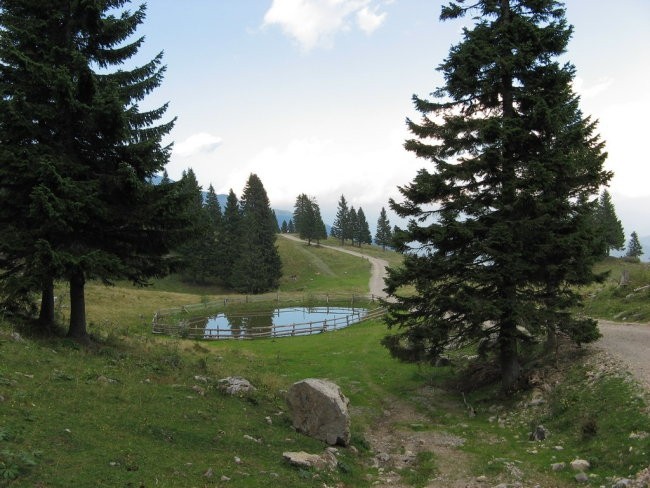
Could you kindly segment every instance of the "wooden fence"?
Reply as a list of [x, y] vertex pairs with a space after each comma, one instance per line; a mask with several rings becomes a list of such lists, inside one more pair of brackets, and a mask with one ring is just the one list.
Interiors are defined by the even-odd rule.
[[[208, 326], [209, 317], [227, 312], [230, 305], [237, 304], [265, 302], [258, 296], [227, 298], [217, 302], [201, 303], [170, 309], [160, 310], [153, 316], [152, 331], [157, 334], [173, 335], [188, 338], [221, 340], [236, 339], [275, 338], [320, 333], [337, 330], [365, 320], [381, 317], [386, 313], [384, 308], [376, 308], [369, 310], [362, 308], [362, 304], [375, 301], [374, 297], [369, 298], [356, 295], [311, 295], [300, 297], [293, 296], [281, 298], [277, 295], [266, 302], [275, 305], [292, 306], [318, 303], [323, 304], [347, 302], [352, 307], [352, 312], [344, 316], [316, 321], [298, 322], [286, 325], [269, 325], [261, 326], [245, 325], [241, 327], [222, 327]], [[246, 319], [257, 316], [268, 315], [268, 312], [240, 312], [230, 313], [228, 317]]]

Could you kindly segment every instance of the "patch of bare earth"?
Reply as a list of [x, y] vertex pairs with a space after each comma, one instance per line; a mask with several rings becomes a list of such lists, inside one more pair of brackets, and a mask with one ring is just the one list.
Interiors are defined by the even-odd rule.
[[389, 407], [365, 435], [375, 455], [374, 462], [378, 470], [378, 478], [372, 481], [375, 487], [408, 488], [408, 484], [403, 483], [401, 473], [414, 467], [419, 452], [433, 452], [437, 473], [427, 486], [429, 488], [464, 488], [475, 486], [474, 479], [469, 472], [469, 456], [458, 448], [466, 441], [461, 438], [442, 431], [427, 430], [415, 432], [414, 428], [428, 425], [430, 420], [411, 405], [394, 398]]

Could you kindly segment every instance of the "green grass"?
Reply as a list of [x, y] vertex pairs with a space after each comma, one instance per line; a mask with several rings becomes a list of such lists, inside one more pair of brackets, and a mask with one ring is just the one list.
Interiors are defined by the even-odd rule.
[[[629, 262], [619, 258], [608, 258], [600, 263], [594, 268], [598, 272], [608, 272], [609, 274], [604, 283], [593, 285], [583, 290], [585, 301], [584, 313], [593, 317], [623, 322], [650, 322], [650, 287], [639, 289], [650, 284], [650, 263], [639, 263]], [[624, 286], [618, 285], [624, 272], [629, 274], [629, 283]]]
[[[612, 373], [594, 375], [577, 354], [555, 374], [560, 381], [540, 408], [521, 408], [528, 400], [526, 394], [503, 399], [494, 386], [468, 394], [465, 400], [475, 408], [478, 415], [469, 418], [461, 394], [448, 389], [448, 382], [459, 374], [462, 361], [457, 357], [453, 367], [437, 368], [397, 363], [379, 343], [387, 331], [380, 321], [370, 321], [331, 333], [287, 339], [207, 343], [154, 337], [149, 332], [154, 310], [213, 299], [209, 289], [197, 289], [177, 281], [173, 292], [154, 288], [86, 286], [89, 329], [96, 341], [89, 349], [62, 338], [17, 340], [12, 334], [18, 325], [0, 319], [0, 486], [78, 487], [150, 486], [193, 487], [213, 486], [252, 487], [279, 485], [287, 488], [331, 486], [370, 487], [377, 474], [370, 466], [367, 433], [387, 411], [401, 402], [420, 412], [428, 420], [396, 426], [419, 433], [444, 431], [466, 440], [458, 452], [457, 464], [466, 463], [472, 476], [487, 475], [492, 483], [513, 480], [513, 468], [522, 469], [525, 480], [534, 480], [542, 486], [574, 486], [570, 472], [550, 473], [550, 463], [584, 457], [593, 463], [594, 487], [606, 483], [607, 476], [627, 476], [644, 467], [650, 453], [648, 404], [628, 378]], [[352, 440], [359, 453], [342, 448], [337, 471], [319, 474], [290, 467], [282, 459], [282, 451], [323, 452], [323, 444], [293, 431], [285, 411], [283, 392], [295, 381], [308, 377], [328, 378], [337, 383], [352, 402]], [[287, 293], [336, 291], [364, 291], [368, 280], [367, 261], [290, 241], [278, 241], [288, 272], [299, 276], [282, 286]], [[412, 486], [424, 486], [450, 462], [425, 449], [401, 475]], [[228, 397], [217, 388], [217, 379], [232, 375], [246, 376], [259, 390], [252, 395]], [[542, 422], [551, 432], [549, 440], [537, 443], [527, 440], [531, 426]], [[59, 315], [67, 315], [66, 300], [59, 300]], [[65, 287], [60, 286], [56, 294], [65, 298]]]

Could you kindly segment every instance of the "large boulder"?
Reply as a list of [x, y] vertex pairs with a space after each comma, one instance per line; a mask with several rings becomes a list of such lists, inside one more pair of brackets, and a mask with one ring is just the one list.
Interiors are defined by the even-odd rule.
[[347, 446], [350, 441], [350, 416], [348, 410], [349, 401], [342, 393], [340, 389], [335, 383], [320, 379], [306, 379], [293, 384], [288, 391], [286, 399], [294, 428], [309, 436], [323, 441], [330, 445], [340, 445]]

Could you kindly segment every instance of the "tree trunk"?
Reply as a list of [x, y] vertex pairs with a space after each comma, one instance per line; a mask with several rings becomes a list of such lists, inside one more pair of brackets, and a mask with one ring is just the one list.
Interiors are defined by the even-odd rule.
[[54, 283], [52, 278], [49, 277], [44, 279], [42, 286], [42, 290], [41, 303], [38, 321], [40, 328], [44, 331], [50, 333], [54, 325], [55, 318], [54, 299]]
[[514, 389], [521, 375], [521, 367], [519, 363], [517, 346], [516, 329], [516, 325], [513, 320], [506, 319], [502, 325], [499, 335], [499, 348], [502, 386], [502, 390], [507, 393]]
[[70, 322], [67, 336], [85, 342], [89, 341], [86, 327], [85, 304], [85, 294], [84, 290], [85, 282], [84, 272], [78, 271], [72, 274], [70, 278]]

